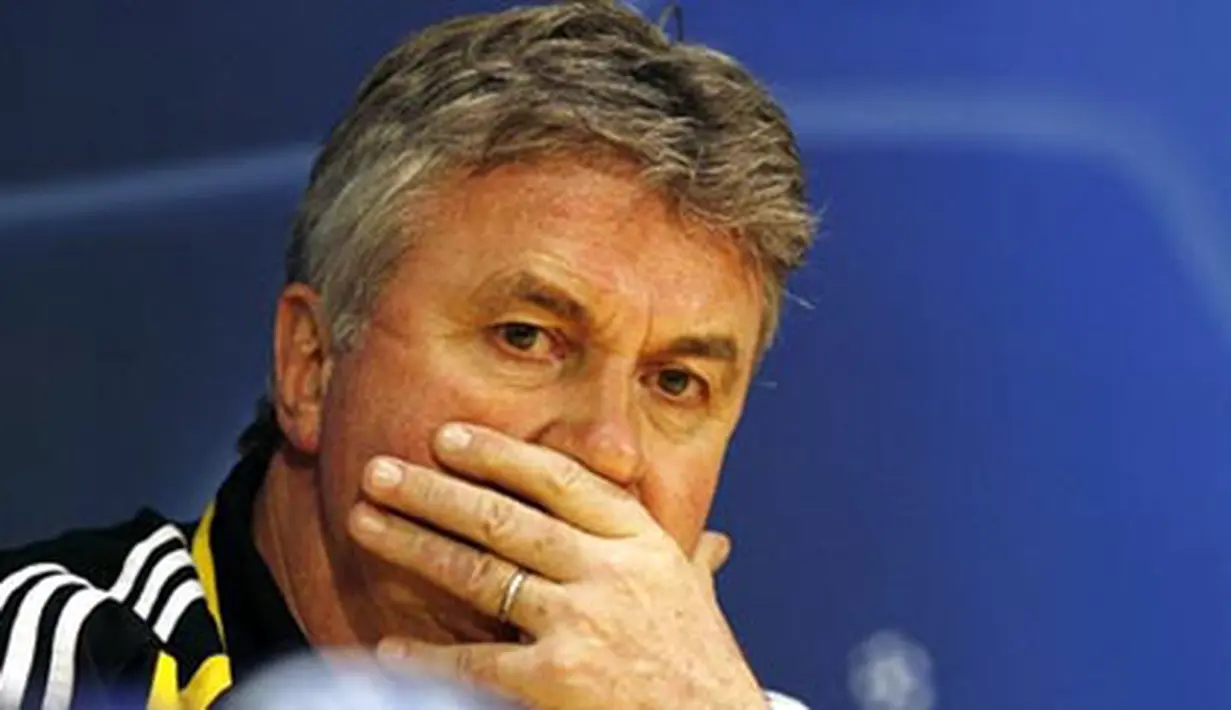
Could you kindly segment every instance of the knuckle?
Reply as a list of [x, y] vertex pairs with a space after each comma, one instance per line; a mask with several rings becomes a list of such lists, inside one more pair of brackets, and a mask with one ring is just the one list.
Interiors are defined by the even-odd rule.
[[591, 559], [588, 569], [590, 573], [602, 578], [617, 588], [634, 587], [658, 580], [677, 578], [679, 566], [679, 553], [650, 546], [621, 541], [612, 545], [602, 554]]
[[414, 505], [415, 507], [430, 510], [444, 506], [449, 503], [449, 493], [447, 489], [428, 477], [419, 477], [419, 479], [407, 485], [408, 489], [399, 494], [406, 504]]
[[516, 519], [516, 510], [508, 502], [491, 497], [485, 499], [478, 505], [479, 529], [482, 543], [489, 546], [496, 545], [507, 540], [515, 534], [517, 526]]
[[602, 578], [608, 578], [614, 575], [618, 575], [628, 564], [627, 559], [628, 555], [622, 550], [613, 546], [614, 549], [605, 550], [603, 554], [591, 556], [587, 561], [587, 571]]
[[583, 465], [572, 459], [567, 459], [559, 466], [555, 475], [547, 479], [553, 495], [564, 497], [574, 494], [587, 484], [592, 475]]
[[458, 652], [454, 658], [454, 668], [461, 676], [473, 676], [477, 667], [476, 657], [472, 651], [468, 649]]
[[591, 632], [596, 631], [588, 607], [570, 595], [563, 595], [550, 610], [550, 613], [564, 625], [582, 632]]
[[533, 555], [539, 560], [574, 560], [580, 557], [577, 551], [576, 541], [574, 537], [565, 533], [555, 526], [550, 526], [546, 531], [532, 538], [531, 545]]
[[479, 554], [474, 557], [462, 582], [463, 591], [473, 598], [500, 588], [500, 582], [499, 578], [500, 566], [495, 557], [485, 554]]
[[543, 670], [546, 676], [555, 682], [567, 684], [576, 681], [585, 669], [587, 654], [579, 643], [562, 643], [555, 646], [545, 660]]
[[473, 564], [469, 555], [462, 554], [459, 550], [443, 548], [435, 551], [435, 554], [428, 556], [429, 569], [434, 569], [437, 579], [447, 584], [460, 584], [471, 576]]
[[484, 670], [477, 655], [471, 649], [462, 649], [451, 657], [451, 672], [455, 677], [475, 681], [483, 681]]
[[624, 576], [647, 567], [649, 562], [643, 551], [633, 545], [625, 544], [612, 544], [606, 553], [594, 560], [597, 571], [616, 576]]
[[564, 585], [562, 589], [564, 593], [543, 595], [544, 609], [557, 629], [571, 628], [576, 625], [572, 623], [584, 616], [586, 596], [585, 590], [576, 590]]

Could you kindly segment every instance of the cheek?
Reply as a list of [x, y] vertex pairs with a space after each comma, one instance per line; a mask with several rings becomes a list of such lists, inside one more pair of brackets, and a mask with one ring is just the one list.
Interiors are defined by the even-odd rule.
[[456, 366], [458, 359], [428, 348], [419, 349], [384, 347], [379, 342], [363, 351], [352, 353], [336, 370], [330, 389], [322, 426], [321, 467], [335, 498], [351, 505], [357, 498], [361, 475], [367, 462], [376, 455], [390, 455], [420, 466], [435, 466], [429, 442], [439, 427], [449, 421], [469, 421], [513, 432], [517, 429], [516, 423], [527, 411], [524, 398], [511, 397], [486, 381]]
[[640, 494], [644, 505], [663, 528], [686, 550], [692, 550], [704, 527], [713, 499], [717, 484], [720, 462], [707, 455], [683, 460], [664, 457], [653, 461], [653, 469], [647, 473], [641, 484]]
[[376, 455], [391, 455], [419, 464], [427, 461], [426, 443], [432, 423], [420, 401], [419, 392], [408, 379], [396, 376], [402, 370], [377, 348], [365, 348], [348, 354], [338, 361], [329, 384], [322, 421], [320, 456], [318, 467], [323, 502], [333, 528], [341, 535], [345, 529], [348, 512], [360, 496], [361, 479], [366, 465]]
[[346, 374], [331, 387], [325, 414], [322, 442], [322, 464], [327, 478], [347, 481], [356, 488], [364, 466], [375, 455], [389, 455], [420, 465], [430, 464], [429, 438], [432, 432], [449, 414], [442, 404], [449, 401], [450, 382], [437, 380], [429, 387], [420, 387], [381, 376], [381, 368], [373, 364], [359, 362], [345, 369]]

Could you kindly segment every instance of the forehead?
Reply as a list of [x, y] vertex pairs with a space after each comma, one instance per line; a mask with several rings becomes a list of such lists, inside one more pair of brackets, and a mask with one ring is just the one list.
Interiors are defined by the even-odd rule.
[[620, 317], [616, 311], [638, 312], [651, 317], [653, 328], [724, 328], [737, 337], [755, 340], [762, 315], [759, 281], [728, 235], [711, 232], [698, 223], [680, 217], [660, 194], [641, 185], [632, 169], [622, 165], [594, 165], [557, 159], [505, 165], [476, 176], [444, 184], [423, 207], [428, 218], [412, 251], [416, 280], [425, 277], [450, 288], [474, 288], [504, 272], [529, 268], [578, 292], [600, 316]]

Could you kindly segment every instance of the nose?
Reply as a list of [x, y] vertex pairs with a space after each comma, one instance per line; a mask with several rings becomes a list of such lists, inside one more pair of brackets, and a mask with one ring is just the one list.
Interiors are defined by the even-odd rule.
[[645, 459], [634, 403], [633, 385], [619, 373], [612, 373], [599, 380], [571, 389], [560, 404], [560, 412], [539, 432], [535, 442], [570, 456], [601, 476], [626, 489], [635, 488], [644, 475]]

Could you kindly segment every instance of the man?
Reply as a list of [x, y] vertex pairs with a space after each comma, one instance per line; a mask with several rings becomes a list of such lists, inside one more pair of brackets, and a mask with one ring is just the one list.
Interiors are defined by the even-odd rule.
[[116, 528], [73, 533], [0, 556], [0, 706], [62, 707], [107, 697], [112, 688], [143, 688], [152, 707], [206, 708], [269, 662], [304, 648], [375, 648], [384, 662], [437, 669], [538, 708], [756, 708], [767, 703], [713, 596], [712, 575], [727, 557], [728, 541], [703, 529], [724, 455], [760, 355], [772, 340], [785, 279], [801, 260], [813, 234], [797, 149], [781, 110], [736, 62], [710, 50], [670, 41], [638, 15], [607, 3], [577, 2], [458, 19], [429, 29], [386, 55], [367, 79], [312, 169], [287, 252], [287, 283], [277, 304], [270, 390], [240, 445], [242, 458], [198, 522], [179, 526], [149, 511]]

